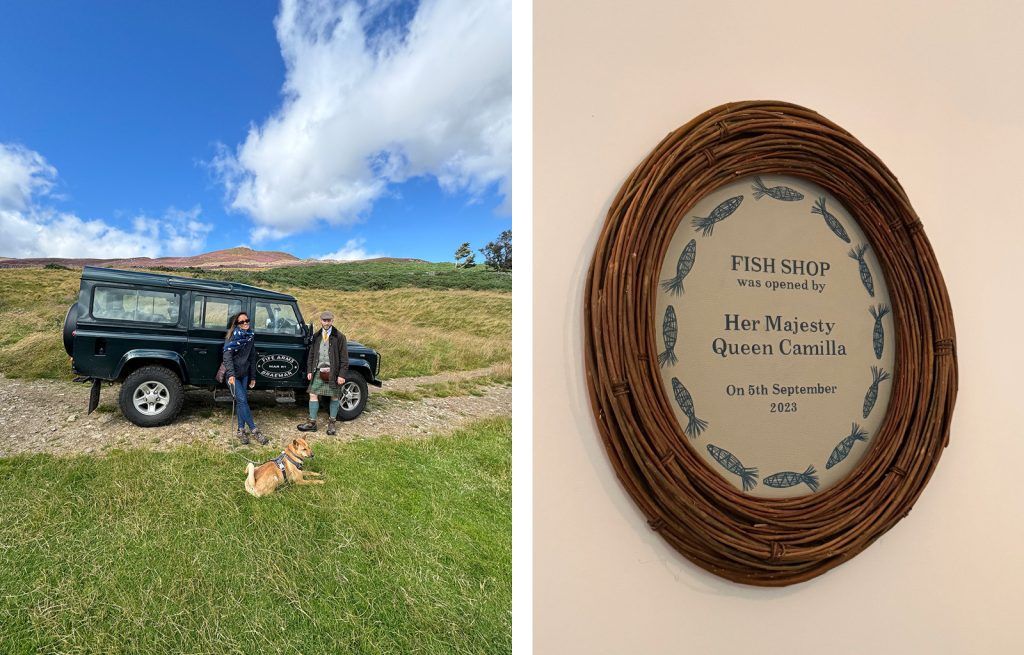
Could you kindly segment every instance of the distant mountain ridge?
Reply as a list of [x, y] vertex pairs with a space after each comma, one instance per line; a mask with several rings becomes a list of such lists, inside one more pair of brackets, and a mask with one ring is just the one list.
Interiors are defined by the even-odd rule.
[[[53, 264], [74, 268], [78, 268], [86, 265], [116, 268], [266, 268], [320, 264], [336, 260], [302, 259], [282, 251], [260, 251], [245, 247], [234, 247], [186, 257], [163, 257], [155, 258], [145, 257], [106, 259], [84, 258], [0, 258], [0, 268], [14, 268], [37, 267]], [[386, 257], [363, 260], [358, 260], [364, 262], [376, 261], [385, 262], [426, 262], [416, 258], [393, 258]]]

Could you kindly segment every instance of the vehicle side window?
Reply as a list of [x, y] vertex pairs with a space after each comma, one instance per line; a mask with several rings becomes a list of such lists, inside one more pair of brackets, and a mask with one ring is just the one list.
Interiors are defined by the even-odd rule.
[[145, 322], [176, 325], [179, 317], [180, 295], [176, 293], [142, 289], [134, 289], [107, 287], [97, 287], [94, 292], [92, 313], [94, 317], [101, 319]]
[[293, 306], [287, 303], [279, 303], [267, 301], [256, 301], [254, 317], [254, 327], [259, 332], [276, 334], [295, 335], [301, 334], [299, 322]]
[[226, 330], [229, 318], [242, 310], [242, 300], [211, 296], [194, 296], [192, 311], [192, 326], [221, 330]]

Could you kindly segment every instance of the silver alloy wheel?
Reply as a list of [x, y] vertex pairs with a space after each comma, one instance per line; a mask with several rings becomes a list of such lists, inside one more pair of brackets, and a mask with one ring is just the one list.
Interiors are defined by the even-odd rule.
[[135, 389], [132, 400], [135, 407], [139, 412], [145, 415], [152, 416], [162, 413], [166, 408], [170, 400], [170, 396], [168, 388], [161, 382], [150, 380], [142, 383]]
[[342, 388], [342, 395], [340, 401], [341, 408], [346, 411], [350, 411], [354, 409], [359, 405], [361, 398], [361, 391], [359, 385], [352, 381], [346, 381]]

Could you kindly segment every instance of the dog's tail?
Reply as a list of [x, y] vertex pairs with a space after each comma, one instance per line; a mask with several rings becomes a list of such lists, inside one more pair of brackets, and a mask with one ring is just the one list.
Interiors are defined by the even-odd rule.
[[245, 482], [245, 490], [256, 497], [254, 474], [255, 467], [253, 463], [249, 462], [246, 468], [246, 472], [247, 476]]

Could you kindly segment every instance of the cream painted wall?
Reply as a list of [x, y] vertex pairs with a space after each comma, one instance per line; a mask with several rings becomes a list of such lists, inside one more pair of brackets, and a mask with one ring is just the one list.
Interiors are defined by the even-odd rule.
[[[1024, 3], [1008, 2], [658, 2], [535, 2], [534, 197], [534, 632], [536, 653], [1024, 653], [1024, 426], [1022, 369], [1024, 218], [1019, 210], [1024, 187]], [[957, 321], [960, 389], [950, 448], [911, 515], [854, 560], [809, 583], [775, 591], [722, 582], [688, 563], [654, 535], [620, 486], [603, 452], [586, 397], [582, 360], [582, 287], [592, 251], [610, 201], [629, 172], [666, 133], [706, 109], [726, 101], [758, 98], [783, 99], [810, 107], [851, 131], [897, 174], [924, 223], [947, 281]]]

